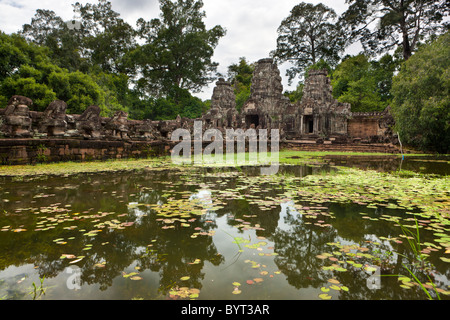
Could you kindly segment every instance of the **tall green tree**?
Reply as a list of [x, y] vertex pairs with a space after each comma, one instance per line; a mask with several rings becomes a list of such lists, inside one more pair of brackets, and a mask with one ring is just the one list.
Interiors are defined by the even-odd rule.
[[348, 56], [337, 66], [332, 75], [333, 96], [341, 102], [351, 103], [352, 111], [359, 112], [382, 111], [388, 106], [392, 99], [390, 91], [392, 84], [392, 77], [397, 69], [398, 63], [389, 55], [385, 55], [379, 60], [369, 61], [369, 59], [365, 54], [360, 54], [356, 56]]
[[118, 73], [125, 73], [129, 71], [124, 65], [123, 58], [127, 52], [134, 48], [136, 42], [135, 37], [136, 36], [134, 28], [121, 18], [119, 13], [113, 10], [111, 2], [106, 0], [98, 0], [97, 4], [86, 3], [84, 6], [78, 2], [73, 5], [74, 11], [79, 17], [81, 24], [82, 43], [84, 51], [87, 55], [93, 68], [98, 68], [101, 72]]
[[212, 56], [220, 38], [225, 35], [225, 29], [218, 25], [208, 30], [204, 24], [205, 13], [202, 9], [204, 3], [199, 0], [160, 0], [160, 6], [161, 12], [160, 17], [147, 22], [142, 18], [138, 20], [138, 34], [145, 43], [137, 47], [131, 54], [128, 59], [134, 63], [136, 73], [141, 75], [136, 81], [138, 88], [147, 94], [154, 95], [159, 97], [170, 96], [177, 102], [181, 100], [183, 89], [192, 92], [198, 92], [215, 78], [215, 74], [218, 64], [212, 61]]
[[294, 66], [286, 71], [290, 82], [299, 74], [302, 74], [307, 67], [316, 63], [322, 59], [333, 65], [338, 62], [346, 44], [345, 38], [338, 23], [337, 15], [334, 10], [320, 3], [316, 5], [308, 3], [301, 3], [293, 8], [289, 16], [282, 21], [278, 29], [277, 49], [271, 53], [273, 57], [280, 62], [291, 62]]
[[70, 29], [67, 24], [61, 17], [57, 16], [55, 12], [51, 10], [37, 9], [35, 14], [30, 23], [23, 26], [20, 32], [27, 40], [50, 49], [49, 55], [54, 63], [71, 71], [79, 70], [85, 72], [88, 70], [89, 66], [83, 53], [82, 36], [79, 28]]
[[54, 64], [52, 59], [49, 55], [50, 51], [48, 48], [27, 42], [24, 38], [18, 35], [8, 35], [0, 33], [0, 79], [0, 101], [4, 106], [12, 95], [23, 95], [32, 99], [34, 103], [34, 110], [41, 111], [45, 110], [50, 102], [56, 99], [64, 100], [68, 105], [67, 113], [81, 113], [90, 105], [97, 105], [101, 108], [103, 116], [110, 116], [117, 110], [124, 110], [123, 106], [119, 101], [118, 88], [112, 87], [112, 83], [120, 84], [119, 80], [113, 81], [109, 78], [109, 82], [78, 71], [71, 72]]
[[449, 31], [430, 44], [421, 46], [415, 54], [403, 64], [399, 74], [394, 77], [392, 89], [393, 99], [392, 109], [396, 123], [396, 128], [399, 132], [401, 140], [405, 143], [417, 148], [445, 153], [450, 153], [450, 35]]
[[87, 3], [83, 5], [78, 2], [72, 5], [74, 14], [78, 17], [73, 21], [77, 23], [70, 25], [69, 21], [65, 21], [52, 10], [38, 9], [30, 23], [23, 26], [21, 33], [31, 42], [48, 47], [51, 51], [51, 57], [55, 63], [71, 71], [94, 72], [125, 73], [129, 70], [124, 67], [123, 57], [135, 44], [135, 30], [121, 18], [119, 13], [114, 11], [110, 1], [104, 0], [99, 0], [96, 4]]
[[450, 3], [446, 0], [345, 0], [349, 7], [347, 11], [341, 17], [342, 25], [347, 26], [350, 32], [349, 36], [356, 41], [360, 41], [366, 51], [371, 54], [379, 54], [400, 47], [402, 48], [403, 56], [405, 60], [409, 59], [416, 49], [419, 42], [424, 40], [448, 29], [449, 25], [448, 21], [443, 23], [445, 17], [449, 15]]
[[229, 66], [228, 67], [228, 79], [234, 88], [234, 92], [236, 96], [236, 108], [239, 112], [244, 104], [249, 98], [251, 93], [251, 84], [253, 76], [254, 69], [254, 65], [248, 63], [245, 57], [241, 57], [239, 60], [239, 63], [235, 63]]

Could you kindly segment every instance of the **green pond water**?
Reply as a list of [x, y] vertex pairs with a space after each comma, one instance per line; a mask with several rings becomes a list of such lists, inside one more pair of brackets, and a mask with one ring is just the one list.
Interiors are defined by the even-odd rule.
[[[448, 219], [425, 215], [430, 205], [431, 211], [448, 212], [448, 160], [426, 158], [388, 161], [339, 157], [320, 164], [282, 166], [277, 176], [260, 176], [258, 168], [157, 168], [132, 172], [85, 174], [63, 177], [1, 178], [0, 183], [0, 299], [199, 299], [328, 299], [339, 300], [406, 299], [428, 299], [423, 288], [417, 284], [408, 269], [418, 278], [432, 298], [450, 299], [450, 226]], [[422, 180], [415, 191], [411, 186], [394, 191], [389, 184], [377, 186], [367, 179], [377, 179], [379, 171], [397, 170], [400, 164], [404, 170], [439, 174]], [[334, 165], [363, 168], [342, 175], [343, 180], [358, 173], [374, 188], [361, 192], [355, 182], [350, 191], [328, 183], [341, 177]], [[402, 230], [401, 225], [415, 234], [419, 229], [422, 261], [418, 260], [409, 242], [413, 237]], [[421, 189], [436, 193], [436, 198], [421, 198]], [[375, 169], [369, 178], [365, 176], [366, 169]]]

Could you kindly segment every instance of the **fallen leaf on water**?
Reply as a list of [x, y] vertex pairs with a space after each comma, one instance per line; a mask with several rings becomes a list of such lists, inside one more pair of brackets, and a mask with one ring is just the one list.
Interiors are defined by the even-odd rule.
[[190, 276], [184, 276], [180, 278], [180, 280], [185, 281], [190, 279]]
[[84, 258], [81, 258], [74, 260], [69, 263], [72, 264], [73, 264], [78, 262], [82, 260]]
[[94, 265], [94, 267], [103, 268], [105, 267], [106, 262], [102, 262], [104, 263], [98, 263]]
[[235, 287], [232, 293], [235, 294], [240, 294], [241, 293], [241, 289], [240, 291], [237, 287]]
[[137, 275], [139, 273], [135, 272], [132, 272], [128, 274], [124, 272], [122, 272], [123, 277], [126, 278]]
[[329, 279], [328, 282], [335, 284], [339, 284], [341, 283], [337, 280], [332, 278], [333, 279]]
[[330, 300], [332, 297], [329, 295], [325, 293], [321, 294], [320, 293], [319, 297], [324, 300]]
[[247, 280], [246, 283], [250, 285], [254, 284], [254, 281], [252, 280]]

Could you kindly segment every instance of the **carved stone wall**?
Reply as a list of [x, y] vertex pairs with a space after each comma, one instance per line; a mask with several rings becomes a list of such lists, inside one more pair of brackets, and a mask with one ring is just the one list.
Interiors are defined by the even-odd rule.
[[323, 136], [328, 136], [338, 134], [347, 134], [347, 122], [351, 115], [351, 105], [346, 103], [341, 103], [334, 99], [332, 95], [332, 87], [326, 70], [311, 70], [308, 77], [305, 82], [302, 99], [299, 105], [299, 115], [300, 135], [309, 134], [313, 134]]
[[238, 124], [238, 113], [236, 109], [236, 97], [233, 89], [230, 83], [225, 81], [222, 77], [216, 83], [211, 100], [211, 109], [201, 118], [205, 122], [206, 129], [211, 128], [227, 128], [236, 127]]
[[170, 121], [130, 120], [126, 112], [118, 111], [110, 118], [101, 117], [99, 106], [90, 106], [80, 115], [66, 114], [67, 106], [65, 102], [59, 100], [52, 102], [44, 112], [29, 111], [33, 104], [31, 99], [17, 95], [10, 99], [5, 109], [0, 109], [0, 162], [5, 163], [16, 163], [29, 162], [42, 152], [41, 157], [55, 160], [74, 159], [84, 160], [90, 158], [96, 159], [128, 157], [146, 155], [153, 146], [158, 146], [158, 152], [166, 152], [172, 145], [171, 138], [172, 132], [179, 128], [187, 129], [193, 134], [194, 120], [203, 120], [203, 131], [210, 128], [216, 128], [224, 132], [225, 128], [267, 129], [270, 137], [270, 129], [279, 129], [281, 141], [297, 141], [301, 143], [316, 144], [348, 143], [360, 139], [373, 142], [396, 142], [392, 133], [393, 119], [388, 109], [383, 112], [366, 114], [360, 113], [351, 113], [349, 104], [341, 103], [333, 98], [330, 81], [325, 70], [311, 71], [305, 83], [303, 97], [300, 103], [293, 105], [283, 93], [282, 81], [279, 69], [272, 59], [261, 59], [256, 64], [252, 80], [251, 95], [239, 114], [236, 108], [236, 99], [232, 86], [222, 78], [217, 81], [212, 96], [210, 110], [198, 119], [178, 118]]
[[282, 80], [279, 69], [272, 59], [261, 59], [256, 64], [252, 79], [250, 99], [244, 105], [241, 114], [241, 122], [243, 127], [248, 128], [253, 127], [258, 128], [277, 129], [284, 130], [283, 117], [290, 106], [290, 102], [288, 98], [283, 95], [283, 91]]

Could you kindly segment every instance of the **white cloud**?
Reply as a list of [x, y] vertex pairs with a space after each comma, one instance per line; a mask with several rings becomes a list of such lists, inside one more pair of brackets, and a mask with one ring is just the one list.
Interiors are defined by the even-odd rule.
[[[228, 65], [238, 62], [240, 57], [246, 57], [248, 61], [252, 62], [268, 57], [270, 52], [276, 48], [277, 29], [283, 19], [287, 17], [293, 7], [301, 2], [301, 0], [228, 0], [224, 1], [212, 0], [203, 0], [206, 17], [205, 22], [208, 28], [219, 25], [227, 29], [227, 35], [221, 39], [215, 51], [214, 60], [219, 63], [218, 71], [226, 74]], [[70, 1], [64, 0], [0, 0], [0, 12], [1, 30], [7, 33], [15, 32], [21, 29], [22, 25], [30, 22], [37, 9], [45, 9], [52, 10], [64, 19], [68, 20], [74, 17], [72, 6], [77, 0]], [[115, 11], [119, 12], [124, 19], [133, 26], [140, 17], [149, 20], [159, 15], [159, 5], [157, 0], [110, 0]], [[332, 8], [340, 15], [346, 8], [345, 0], [308, 0], [304, 2], [317, 3], [321, 2]], [[198, 96], [203, 99], [210, 99], [214, 85], [213, 83]], [[288, 87], [285, 72], [287, 65], [280, 66], [285, 89], [293, 89]], [[80, 3], [95, 2], [95, 0], [87, 1], [78, 0]]]

